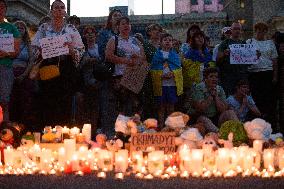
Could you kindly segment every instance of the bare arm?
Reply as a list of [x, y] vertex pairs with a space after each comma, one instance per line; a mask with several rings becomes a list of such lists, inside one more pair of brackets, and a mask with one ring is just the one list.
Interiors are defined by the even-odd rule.
[[129, 64], [130, 60], [128, 58], [124, 57], [120, 57], [116, 55], [115, 54], [115, 41], [112, 39], [110, 39], [107, 44], [106, 47], [105, 53], [106, 59], [106, 60], [111, 62], [115, 64]]

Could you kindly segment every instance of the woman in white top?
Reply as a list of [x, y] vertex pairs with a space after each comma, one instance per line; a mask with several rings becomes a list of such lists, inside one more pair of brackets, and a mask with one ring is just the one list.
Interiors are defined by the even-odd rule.
[[259, 58], [259, 63], [252, 65], [248, 68], [249, 74], [249, 79], [251, 88], [252, 96], [255, 101], [257, 106], [263, 114], [264, 119], [271, 123], [273, 127], [277, 125], [275, 124], [276, 116], [276, 96], [275, 85], [277, 81], [277, 75], [278, 71], [277, 66], [277, 60], [278, 54], [274, 42], [266, 39], [266, 35], [268, 31], [268, 26], [264, 23], [258, 23], [254, 26], [255, 34], [255, 38], [249, 39], [247, 41], [248, 44], [252, 44], [256, 46], [257, 50], [259, 51], [261, 55]]
[[81, 82], [78, 80], [79, 76], [76, 67], [77, 67], [84, 52], [84, 46], [79, 33], [74, 26], [65, 22], [66, 10], [65, 4], [61, 0], [57, 0], [52, 3], [50, 13], [51, 20], [50, 23], [45, 23], [40, 26], [31, 44], [36, 47], [38, 57], [42, 59], [40, 44], [40, 40], [47, 37], [54, 37], [61, 36], [65, 42], [65, 44], [69, 49], [69, 54], [58, 56], [52, 58], [44, 59], [40, 67], [41, 68], [40, 75], [41, 80], [39, 82], [40, 102], [41, 100], [40, 108], [42, 115], [42, 126], [47, 125], [68, 124], [71, 119], [70, 112], [71, 114], [71, 98], [78, 88]]
[[139, 112], [138, 107], [139, 103], [137, 97], [137, 95], [119, 85], [121, 77], [124, 75], [125, 70], [128, 66], [132, 66], [146, 60], [143, 47], [138, 40], [134, 37], [130, 36], [131, 28], [130, 21], [128, 17], [122, 17], [118, 22], [118, 27], [119, 33], [118, 37], [113, 37], [108, 41], [106, 49], [106, 59], [111, 62], [115, 64], [114, 79], [114, 86], [115, 90], [119, 93], [118, 98], [120, 106], [119, 108], [119, 112], [128, 115], [132, 115]]

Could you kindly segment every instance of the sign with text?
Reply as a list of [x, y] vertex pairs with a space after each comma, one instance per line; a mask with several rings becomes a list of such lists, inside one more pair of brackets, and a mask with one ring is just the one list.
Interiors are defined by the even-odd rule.
[[259, 60], [257, 56], [256, 49], [255, 45], [251, 44], [233, 44], [229, 46], [230, 50], [230, 64], [257, 64]]
[[6, 52], [12, 52], [16, 51], [14, 49], [14, 38], [12, 34], [1, 34], [0, 37], [0, 50]]
[[142, 87], [143, 87], [144, 81], [147, 75], [149, 70], [149, 66], [147, 62], [143, 62], [143, 63], [136, 65], [135, 65], [131, 67], [127, 67], [121, 80], [120, 84], [131, 91], [137, 94], [141, 91]]
[[131, 151], [146, 151], [147, 147], [154, 147], [156, 151], [157, 150], [160, 150], [165, 152], [166, 153], [174, 153], [175, 151], [176, 146], [175, 145], [175, 133], [173, 132], [161, 132], [159, 133], [139, 133], [131, 136], [130, 152]]
[[42, 55], [43, 59], [45, 59], [55, 57], [62, 55], [70, 54], [69, 53], [69, 48], [66, 46], [64, 46], [65, 40], [65, 36], [63, 35], [60, 36], [50, 37], [40, 39], [40, 44], [42, 51]]

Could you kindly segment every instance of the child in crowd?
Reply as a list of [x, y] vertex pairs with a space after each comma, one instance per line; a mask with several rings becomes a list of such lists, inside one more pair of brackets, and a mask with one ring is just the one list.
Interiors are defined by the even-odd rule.
[[262, 115], [261, 114], [256, 105], [253, 99], [249, 94], [250, 89], [249, 88], [249, 82], [246, 80], [240, 80], [237, 84], [235, 94], [230, 96], [227, 98], [227, 102], [230, 108], [232, 108], [235, 112], [240, 120], [240, 121], [244, 122], [248, 120], [249, 118], [248, 113], [252, 113], [250, 114], [254, 117], [259, 117]]
[[161, 49], [158, 49], [154, 56], [152, 60], [151, 69], [151, 73], [153, 85], [154, 94], [156, 102], [158, 106], [158, 115], [159, 125], [162, 129], [164, 122], [166, 113], [166, 116], [170, 114], [174, 111], [174, 107], [178, 100], [178, 96], [183, 93], [183, 81], [181, 63], [180, 57], [177, 53], [173, 48], [173, 37], [169, 34], [165, 33], [162, 34], [160, 39], [161, 43]]

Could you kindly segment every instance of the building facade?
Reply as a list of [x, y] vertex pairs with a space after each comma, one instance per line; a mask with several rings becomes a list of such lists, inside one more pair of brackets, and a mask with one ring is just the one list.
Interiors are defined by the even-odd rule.
[[176, 0], [175, 3], [175, 13], [178, 14], [189, 14], [193, 12], [201, 13], [208, 12], [219, 12], [223, 10], [223, 1], [221, 0]]

